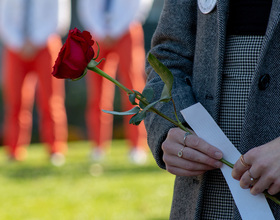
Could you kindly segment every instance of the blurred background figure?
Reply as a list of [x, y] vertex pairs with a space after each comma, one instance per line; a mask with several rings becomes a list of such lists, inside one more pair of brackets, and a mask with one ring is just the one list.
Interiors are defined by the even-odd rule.
[[26, 156], [26, 147], [30, 144], [32, 124], [32, 113], [35, 95], [36, 93], [36, 102], [40, 118], [40, 134], [42, 142], [47, 144], [51, 162], [55, 165], [62, 165], [65, 159], [64, 154], [67, 149], [67, 121], [66, 112], [64, 104], [65, 95], [64, 86], [64, 81], [58, 80], [51, 76], [52, 67], [62, 45], [61, 36], [66, 34], [69, 29], [71, 17], [71, 0], [0, 0], [0, 33], [3, 46], [3, 76], [4, 122], [4, 132], [3, 141], [11, 160], [23, 160]]
[[[78, 0], [78, 15], [81, 23], [84, 28], [92, 33], [94, 40], [98, 42], [100, 47], [100, 53], [99, 58], [106, 58], [98, 67], [116, 79], [116, 76], [127, 88], [142, 91], [145, 84], [145, 74], [144, 70], [145, 60], [144, 37], [143, 29], [142, 25], [148, 16], [154, 0]], [[92, 160], [101, 160], [104, 156], [106, 147], [110, 146], [112, 137], [113, 115], [101, 112], [102, 109], [109, 110], [113, 110], [114, 95], [115, 85], [95, 73], [91, 73], [87, 75], [88, 102], [86, 118], [90, 140], [94, 143], [91, 154]], [[128, 124], [130, 117], [127, 115], [124, 119], [126, 138], [129, 142], [130, 150], [129, 155], [132, 162], [139, 164], [144, 163], [146, 159], [146, 150], [147, 146], [146, 139], [146, 134], [143, 122], [138, 126]], [[124, 96], [122, 100], [122, 110], [127, 110], [133, 107], [129, 102], [127, 95], [121, 91], [121, 95]], [[96, 43], [93, 48], [97, 51]]]

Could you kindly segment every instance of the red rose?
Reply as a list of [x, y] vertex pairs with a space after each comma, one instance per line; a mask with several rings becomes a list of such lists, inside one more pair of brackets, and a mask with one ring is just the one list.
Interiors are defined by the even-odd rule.
[[65, 43], [61, 49], [59, 53], [58, 57], [53, 68], [52, 75], [57, 78], [64, 79], [75, 79], [80, 77], [84, 72], [88, 64], [94, 56], [94, 51], [92, 47], [94, 42], [90, 33], [86, 31], [82, 32], [75, 27], [74, 30], [70, 30], [67, 38]]

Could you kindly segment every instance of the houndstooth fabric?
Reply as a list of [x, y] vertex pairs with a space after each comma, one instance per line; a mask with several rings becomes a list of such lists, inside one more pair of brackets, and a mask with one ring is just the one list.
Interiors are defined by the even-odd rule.
[[[226, 49], [226, 53], [224, 63], [220, 111], [219, 124], [221, 128], [234, 145], [238, 146], [240, 142], [240, 137], [246, 105], [250, 87], [255, 70], [259, 54], [262, 46], [263, 36], [238, 36], [234, 35], [227, 38]], [[201, 215], [200, 219], [241, 219], [227, 184], [220, 170], [214, 170], [207, 173], [204, 178], [204, 186]]]
[[222, 130], [236, 147], [238, 147], [240, 143], [240, 135], [242, 127], [246, 105], [250, 87], [257, 63], [263, 40], [263, 36], [231, 36], [227, 39], [226, 54], [224, 64], [222, 90], [219, 117], [219, 124]]

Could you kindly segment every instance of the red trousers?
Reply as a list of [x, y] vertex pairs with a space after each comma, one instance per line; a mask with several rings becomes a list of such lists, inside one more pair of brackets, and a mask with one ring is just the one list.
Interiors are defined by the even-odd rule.
[[[110, 48], [104, 46], [103, 43], [98, 41], [100, 48], [99, 58], [105, 58], [98, 67], [114, 78], [116, 78], [116, 73], [118, 73], [117, 79], [125, 86], [130, 89], [133, 89], [142, 92], [145, 85], [145, 69], [144, 71], [145, 61], [144, 36], [143, 29], [141, 24], [135, 24], [130, 27], [129, 31]], [[115, 86], [113, 83], [93, 72], [87, 74], [88, 101], [87, 112], [86, 116], [89, 134], [89, 138], [99, 147], [103, 148], [105, 145], [110, 144], [112, 138], [113, 116], [110, 114], [102, 112], [101, 110], [113, 110]], [[146, 147], [146, 133], [143, 122], [137, 126], [129, 124], [129, 120], [132, 116], [124, 116], [125, 134], [130, 146], [133, 147]], [[133, 107], [130, 103], [127, 94], [121, 90], [122, 100], [122, 110], [125, 111]], [[95, 45], [93, 50], [97, 51], [97, 46]]]
[[61, 40], [59, 36], [52, 36], [49, 40], [48, 45], [44, 48], [40, 49], [36, 56], [30, 60], [26, 60], [8, 48], [5, 48], [3, 54], [3, 93], [5, 113], [4, 118], [4, 135], [3, 140], [9, 154], [12, 158], [21, 159], [24, 155], [26, 151], [26, 146], [30, 144], [32, 123], [32, 112], [36, 89], [36, 101], [40, 118], [40, 133], [42, 142], [46, 142], [49, 148], [49, 153], [59, 152], [63, 153], [67, 148], [67, 120], [64, 102], [65, 98], [64, 81], [56, 79], [51, 75], [53, 65], [62, 45]]

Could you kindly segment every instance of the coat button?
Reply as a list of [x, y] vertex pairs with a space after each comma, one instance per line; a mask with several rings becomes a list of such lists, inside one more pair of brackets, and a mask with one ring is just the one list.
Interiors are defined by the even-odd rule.
[[258, 86], [260, 90], [264, 90], [269, 86], [270, 80], [270, 76], [267, 74], [262, 75], [260, 76]]

